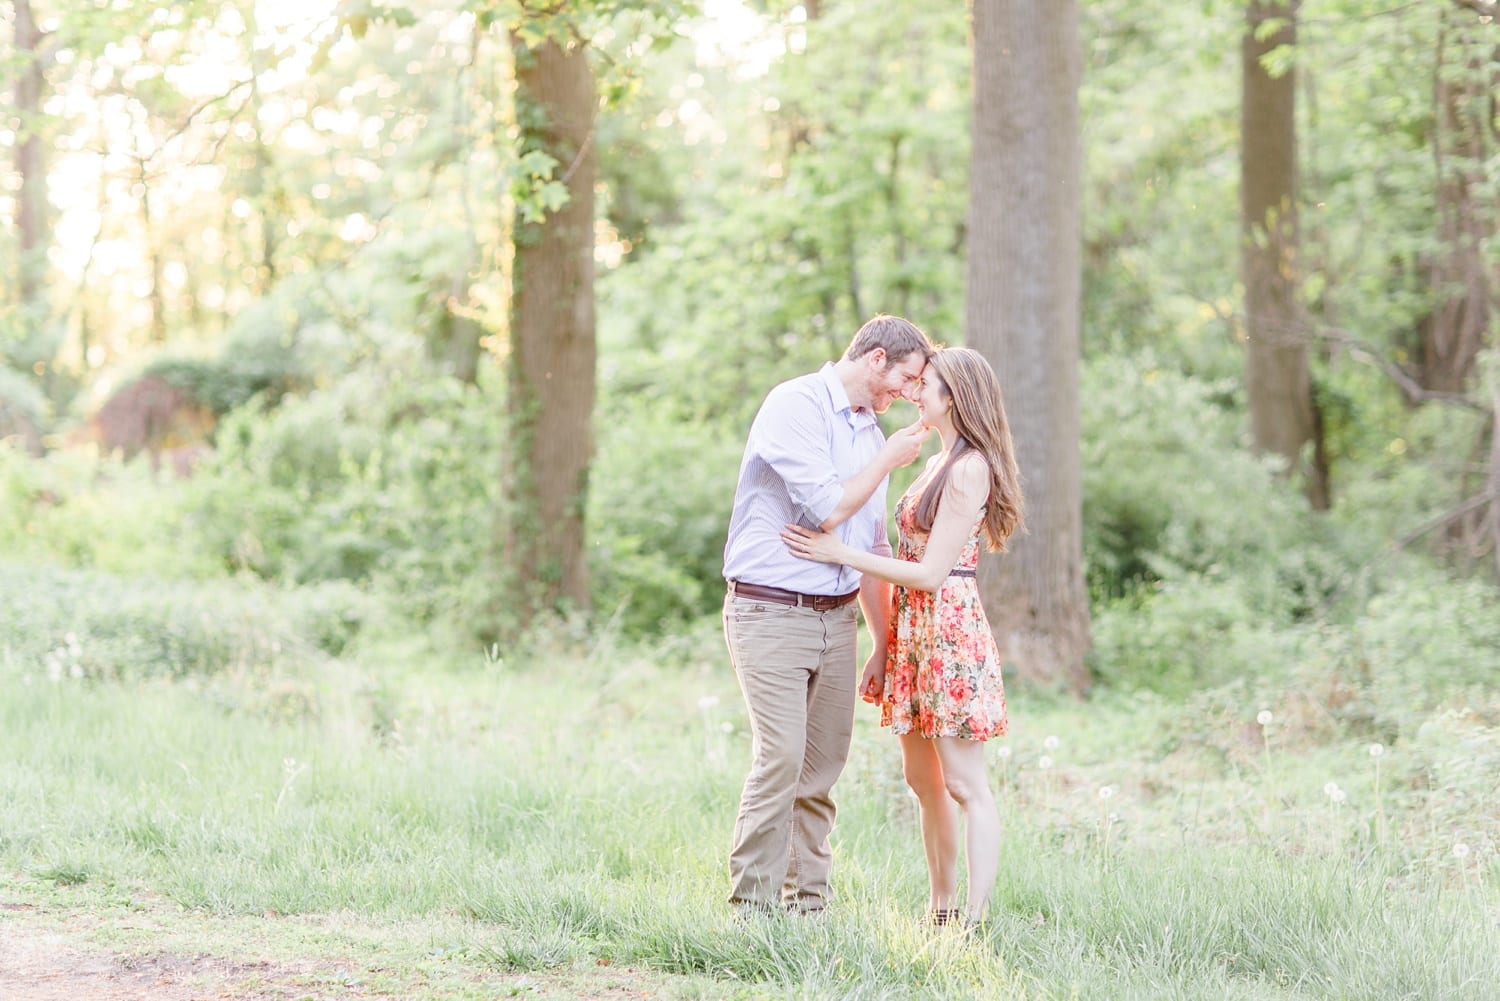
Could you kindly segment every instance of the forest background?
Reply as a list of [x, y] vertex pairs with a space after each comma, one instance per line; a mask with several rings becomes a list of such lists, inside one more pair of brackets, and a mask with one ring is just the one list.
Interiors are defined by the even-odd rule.
[[[1001, 991], [1006, 996], [1478, 997], [1494, 981], [1500, 876], [1500, 165], [1496, 5], [1479, 0], [1132, 3], [734, 2], [57, 2], [11, 0], [0, 92], [0, 471], [0, 865], [14, 906], [106, 912], [167, 901], [200, 914], [462, 915], [454, 961], [513, 974], [639, 963], [665, 993]], [[880, 310], [912, 317], [938, 341], [980, 347], [1005, 383], [1031, 503], [1032, 532], [985, 566], [985, 590], [1008, 654], [1015, 735], [991, 760], [1015, 823], [985, 960], [916, 947], [890, 914], [916, 906], [921, 864], [876, 832], [918, 842], [883, 734], [857, 734], [840, 849], [862, 888], [850, 924], [719, 937], [719, 858], [749, 740], [716, 624], [724, 533], [744, 434], [767, 388], [838, 355], [859, 323]], [[628, 902], [685, 880], [693, 901], [677, 919]], [[172, 787], [177, 770], [219, 774], [223, 793]], [[1279, 914], [1241, 912], [1243, 894], [1276, 900]], [[1064, 918], [1091, 899], [1099, 926]]]

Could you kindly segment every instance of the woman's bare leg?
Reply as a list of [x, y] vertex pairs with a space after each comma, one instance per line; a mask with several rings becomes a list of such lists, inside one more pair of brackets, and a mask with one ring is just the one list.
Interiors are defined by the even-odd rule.
[[967, 878], [966, 917], [973, 923], [983, 918], [997, 876], [1000, 833], [1000, 819], [986, 771], [983, 742], [953, 737], [942, 737], [933, 741], [947, 795], [964, 811]]
[[922, 838], [929, 872], [930, 894], [929, 909], [934, 912], [951, 910], [956, 906], [958, 806], [948, 792], [935, 742], [914, 732], [899, 736], [906, 782], [918, 799]]

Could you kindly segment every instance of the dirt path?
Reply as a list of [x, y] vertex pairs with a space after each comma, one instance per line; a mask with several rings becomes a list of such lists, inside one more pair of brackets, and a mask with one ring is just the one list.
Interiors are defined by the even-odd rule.
[[[684, 997], [679, 978], [640, 970], [607, 966], [513, 974], [477, 963], [458, 962], [390, 968], [384, 940], [410, 935], [411, 928], [360, 925], [379, 945], [315, 951], [315, 958], [270, 959], [256, 943], [268, 927], [288, 920], [298, 927], [335, 923], [337, 919], [287, 919], [267, 916], [261, 926], [200, 916], [186, 917], [163, 910], [107, 913], [43, 907], [0, 898], [0, 1001], [343, 1001], [347, 999], [488, 998], [604, 999], [612, 1001]], [[217, 956], [191, 944], [210, 942]], [[687, 996], [702, 996], [700, 991], [687, 988]]]
[[0, 1001], [203, 1001], [207, 999], [233, 999], [239, 1001], [316, 996], [300, 990], [293, 981], [300, 980], [305, 971], [278, 968], [269, 963], [234, 963], [211, 957], [191, 957], [166, 954], [120, 955], [80, 949], [62, 933], [7, 920], [0, 922]]

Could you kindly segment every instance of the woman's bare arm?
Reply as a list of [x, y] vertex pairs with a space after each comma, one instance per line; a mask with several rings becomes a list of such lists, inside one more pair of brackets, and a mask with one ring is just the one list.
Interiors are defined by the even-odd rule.
[[961, 457], [952, 470], [936, 513], [926, 549], [920, 563], [879, 556], [847, 546], [829, 533], [815, 533], [797, 526], [787, 526], [781, 534], [790, 551], [799, 557], [819, 562], [843, 564], [907, 588], [935, 592], [951, 573], [988, 498], [989, 475], [983, 459], [976, 455]]

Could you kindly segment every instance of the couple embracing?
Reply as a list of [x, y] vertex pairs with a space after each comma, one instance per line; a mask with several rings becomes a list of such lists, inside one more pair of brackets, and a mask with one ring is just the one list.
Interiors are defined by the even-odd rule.
[[[752, 763], [741, 796], [730, 857], [731, 904], [744, 911], [816, 913], [828, 903], [834, 784], [848, 757], [856, 693], [875, 705], [900, 741], [906, 780], [917, 798], [930, 883], [929, 922], [973, 924], [982, 918], [998, 868], [999, 818], [985, 766], [983, 741], [1006, 733], [1007, 719], [998, 652], [979, 599], [975, 570], [981, 545], [999, 551], [1022, 522], [1022, 495], [998, 381], [988, 361], [970, 348], [938, 348], [910, 321], [882, 314], [863, 324], [840, 359], [770, 390], [752, 425], [741, 466], [725, 554], [724, 628], [729, 651], [748, 709], [753, 739]], [[894, 469], [913, 463], [933, 430], [943, 445], [895, 507], [899, 546], [893, 555], [885, 523], [887, 478]], [[886, 438], [876, 419], [899, 397], [918, 404], [918, 421]], [[875, 646], [856, 684], [856, 601]], [[957, 883], [960, 811], [964, 815], [967, 892], [960, 907]]]

